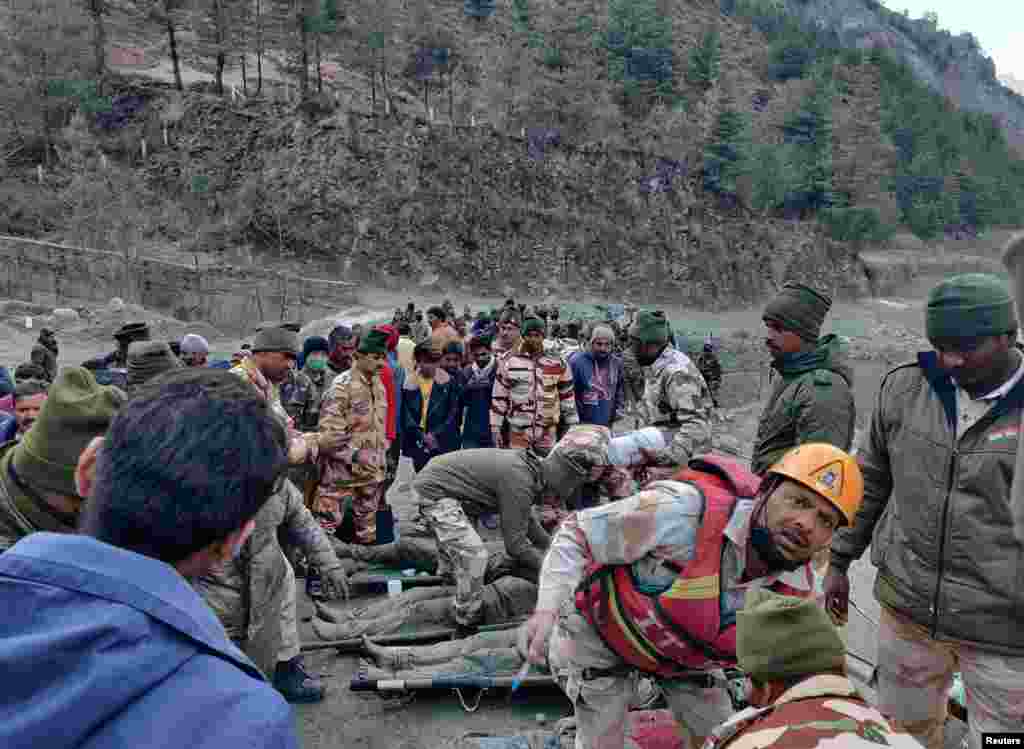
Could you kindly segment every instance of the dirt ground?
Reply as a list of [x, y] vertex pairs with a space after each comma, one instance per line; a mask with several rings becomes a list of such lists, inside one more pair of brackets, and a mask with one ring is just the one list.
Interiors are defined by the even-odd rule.
[[[345, 746], [366, 749], [434, 749], [453, 746], [469, 732], [507, 735], [539, 727], [538, 717], [548, 725], [571, 712], [568, 702], [556, 691], [541, 693], [522, 690], [511, 701], [504, 693], [484, 694], [475, 712], [464, 711], [455, 693], [422, 693], [385, 699], [373, 693], [352, 693], [347, 686], [358, 667], [358, 658], [322, 650], [307, 657], [311, 672], [322, 675], [330, 690], [323, 704], [295, 707], [296, 726], [304, 749], [323, 749]], [[701, 339], [710, 332], [721, 340], [724, 370], [723, 404], [716, 427], [715, 447], [745, 457], [749, 455], [762, 400], [767, 393], [766, 367], [768, 360], [762, 346], [760, 309], [742, 309], [713, 314], [677, 308], [667, 310], [677, 332]], [[171, 340], [187, 332], [200, 332], [209, 338], [215, 359], [230, 354], [244, 339], [223, 336], [209, 326], [182, 323], [133, 306], [114, 313], [110, 308], [87, 310], [88, 315], [63, 325], [45, 308], [18, 302], [0, 302], [0, 362], [10, 367], [26, 360], [39, 328], [45, 324], [57, 330], [61, 364], [77, 363], [114, 347], [110, 335], [121, 323], [145, 319], [154, 323], [154, 338]], [[824, 329], [851, 337], [859, 428], [865, 427], [882, 374], [894, 363], [905, 359], [922, 343], [923, 299], [919, 296], [835, 304]], [[876, 642], [873, 632], [878, 613], [871, 591], [875, 571], [865, 560], [853, 566], [854, 599], [868, 618], [853, 613], [849, 633], [850, 651], [872, 660]], [[362, 306], [339, 311], [337, 316], [308, 324], [303, 334], [326, 334], [337, 320], [366, 323], [390, 318], [394, 308], [409, 302], [409, 295], [383, 291], [366, 291]], [[405, 466], [389, 497], [401, 520], [411, 512], [408, 492], [403, 487], [411, 467]], [[502, 300], [451, 295], [456, 309], [498, 306]], [[313, 614], [310, 602], [300, 593], [301, 632], [304, 642], [316, 641], [307, 618]], [[953, 720], [948, 726], [947, 747], [957, 746], [964, 727]], [[418, 308], [439, 302], [443, 297], [412, 296]], [[528, 303], [548, 303], [547, 299], [527, 299]], [[32, 317], [32, 328], [26, 327], [26, 317]], [[477, 695], [465, 694], [471, 705]]]

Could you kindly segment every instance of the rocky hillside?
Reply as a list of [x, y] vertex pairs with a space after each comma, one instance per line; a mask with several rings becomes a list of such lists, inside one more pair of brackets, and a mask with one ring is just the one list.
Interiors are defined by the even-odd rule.
[[[875, 0], [781, 0], [786, 12], [807, 25], [834, 32], [843, 46], [864, 49], [879, 47], [888, 50], [910, 66], [917, 78], [961, 108], [991, 114], [1003, 125], [1011, 142], [1024, 151], [1024, 90], [1000, 80], [992, 60], [984, 54], [975, 38], [967, 32], [956, 36], [938, 27], [942, 20], [935, 17], [914, 19], [888, 9]], [[982, 4], [978, 12], [987, 12]]]
[[[870, 55], [829, 45], [828, 35], [802, 35], [779, 5], [749, 0], [739, 9], [704, 0], [668, 3], [657, 0], [513, 0], [476, 19], [465, 4], [388, 0], [353, 0], [329, 27], [322, 18], [295, 33], [267, 31], [262, 92], [254, 78], [250, 35], [226, 36], [233, 49], [221, 77], [248, 94], [226, 95], [207, 82], [176, 91], [167, 81], [167, 22], [132, 15], [132, 2], [110, 11], [106, 46], [123, 60], [104, 76], [106, 100], [77, 84], [42, 98], [15, 73], [53, 76], [53, 54], [37, 54], [55, 32], [28, 34], [40, 17], [23, 16], [19, 41], [0, 81], [20, 107], [0, 123], [10, 170], [0, 175], [7, 211], [0, 215], [0, 233], [40, 236], [105, 249], [135, 248], [139, 253], [267, 264], [301, 261], [309, 274], [329, 274], [397, 287], [412, 284], [601, 297], [629, 292], [641, 302], [661, 298], [708, 309], [758, 301], [785, 278], [801, 277], [842, 296], [868, 288], [856, 252], [903, 220], [923, 234], [965, 221], [975, 228], [1001, 222], [1024, 189], [1024, 166], [1011, 159], [995, 121], [963, 117], [877, 49]], [[209, 25], [197, 0], [191, 13], [172, 15], [178, 60], [187, 81], [210, 69]], [[90, 75], [89, 18], [79, 18], [78, 35], [64, 40], [64, 81]], [[301, 102], [294, 95], [319, 54], [322, 63]], [[123, 61], [129, 41], [143, 63], [130, 70]], [[286, 97], [270, 72], [292, 81]], [[295, 67], [304, 48], [311, 64]]]

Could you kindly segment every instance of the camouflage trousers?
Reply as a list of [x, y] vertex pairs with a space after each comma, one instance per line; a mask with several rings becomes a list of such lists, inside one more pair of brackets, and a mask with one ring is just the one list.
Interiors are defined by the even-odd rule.
[[[218, 595], [217, 586], [212, 585], [208, 580], [201, 580], [195, 583], [197, 589], [221, 620], [230, 638], [259, 665], [269, 678], [273, 676], [274, 651], [269, 648], [276, 650], [276, 663], [292, 660], [300, 654], [300, 640], [297, 627], [296, 577], [291, 565], [284, 557], [285, 573], [281, 581], [282, 589], [279, 596], [271, 595], [271, 600], [280, 600], [279, 620], [277, 626], [269, 625], [278, 642], [274, 643], [272, 639], [265, 642], [269, 652], [254, 653], [251, 648], [263, 649], [263, 643], [251, 642], [246, 638], [248, 614], [243, 603], [249, 598], [242, 590], [231, 591], [230, 599], [225, 595]], [[224, 600], [229, 600], [236, 605], [225, 608]], [[263, 640], [257, 635], [256, 640]]]
[[929, 749], [943, 748], [948, 693], [956, 670], [961, 672], [965, 690], [968, 719], [968, 741], [971, 749], [982, 749], [981, 732], [1020, 731], [1024, 723], [1024, 657], [1012, 657], [984, 651], [962, 642], [942, 642], [932, 639], [927, 630], [883, 605], [879, 625], [877, 667], [878, 709], [890, 719], [894, 728], [912, 735]]
[[483, 591], [485, 574], [488, 562], [488, 554], [482, 540], [459, 502], [451, 498], [444, 498], [435, 502], [425, 502], [419, 499], [421, 515], [428, 529], [437, 542], [438, 554], [438, 575], [453, 574], [457, 588], [454, 600], [454, 613], [456, 622], [464, 627], [479, 623], [483, 616]]
[[508, 435], [508, 447], [512, 449], [531, 449], [539, 455], [546, 456], [557, 442], [557, 426], [553, 426], [546, 428], [533, 428], [522, 430], [510, 428]]
[[326, 490], [321, 486], [313, 502], [312, 512], [328, 535], [334, 535], [343, 520], [343, 511], [346, 503], [350, 503], [353, 516], [356, 543], [365, 544], [373, 544], [376, 540], [376, 513], [380, 504], [383, 486], [380, 481], [362, 486]]
[[[600, 636], [576, 610], [574, 601], [570, 599], [563, 603], [549, 643], [549, 664], [557, 682], [574, 706], [576, 722], [575, 749], [620, 749], [624, 746], [628, 707], [636, 692], [640, 673], [632, 669], [615, 653], [606, 646]], [[732, 704], [725, 690], [717, 687], [708, 689], [688, 681], [657, 679], [658, 683], [680, 727], [686, 749], [698, 748], [714, 727], [733, 714]], [[605, 673], [587, 673], [591, 670]]]

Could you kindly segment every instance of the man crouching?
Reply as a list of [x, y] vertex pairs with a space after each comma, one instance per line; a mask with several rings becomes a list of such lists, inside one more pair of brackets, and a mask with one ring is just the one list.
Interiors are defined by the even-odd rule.
[[690, 745], [695, 746], [732, 712], [721, 669], [736, 664], [735, 618], [748, 588], [764, 588], [805, 599], [813, 595], [812, 553], [829, 546], [835, 528], [851, 522], [862, 500], [863, 480], [855, 459], [832, 445], [811, 442], [791, 450], [760, 480], [734, 460], [710, 454], [695, 458], [671, 480], [657, 481], [630, 498], [582, 511], [566, 519], [555, 536], [541, 569], [537, 609], [523, 629], [520, 644], [532, 663], [543, 664], [547, 655], [551, 671], [575, 707], [577, 749], [622, 748], [626, 713], [640, 673], [656, 678]]

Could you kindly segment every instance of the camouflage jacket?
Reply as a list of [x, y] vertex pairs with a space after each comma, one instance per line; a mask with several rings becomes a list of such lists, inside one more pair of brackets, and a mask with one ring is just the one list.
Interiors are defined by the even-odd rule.
[[[335, 491], [382, 481], [385, 477], [385, 454], [389, 446], [386, 434], [387, 398], [384, 383], [379, 375], [370, 380], [353, 368], [336, 377], [325, 394], [321, 409], [319, 440], [320, 491]], [[356, 452], [361, 450], [359, 463], [352, 463]]]
[[283, 407], [294, 422], [296, 428], [304, 432], [311, 432], [317, 430], [322, 398], [327, 383], [326, 370], [314, 371], [305, 368], [301, 371], [292, 370], [287, 381], [280, 386], [280, 394]]
[[59, 516], [46, 504], [39, 499], [30, 496], [15, 484], [10, 474], [10, 464], [16, 442], [12, 441], [0, 446], [0, 552], [5, 551], [27, 535], [39, 531], [59, 533], [76, 533], [76, 525], [67, 518]]
[[575, 400], [574, 384], [571, 371], [564, 359], [545, 354], [532, 358], [521, 354], [509, 353], [498, 361], [491, 404], [491, 434], [499, 434], [506, 422], [510, 430], [521, 431], [532, 429], [544, 430], [557, 426], [565, 429], [579, 423]]
[[221, 621], [231, 639], [241, 641], [252, 640], [269, 616], [278, 616], [279, 608], [269, 604], [278, 594], [286, 573], [285, 560], [278, 541], [278, 529], [282, 528], [287, 538], [297, 545], [309, 558], [309, 562], [324, 571], [342, 566], [324, 531], [304, 505], [302, 493], [289, 481], [285, 481], [279, 491], [272, 495], [256, 515], [254, 530], [243, 546], [237, 558], [227, 563], [218, 565], [211, 571], [190, 581]]
[[642, 368], [644, 379], [644, 391], [637, 405], [637, 413], [642, 426], [655, 426], [666, 432], [670, 443], [658, 456], [653, 466], [686, 466], [692, 456], [711, 451], [711, 428], [712, 406], [711, 394], [703, 378], [691, 360], [671, 344], [667, 344], [658, 358], [652, 365]]
[[920, 749], [920, 744], [908, 734], [896, 732], [882, 714], [865, 702], [848, 678], [835, 675], [817, 675], [802, 681], [785, 692], [771, 705], [761, 708], [752, 707], [742, 710], [714, 729], [703, 745], [703, 749], [720, 749], [746, 747], [800, 749], [839, 747], [846, 749], [870, 749], [881, 745], [902, 749]]

